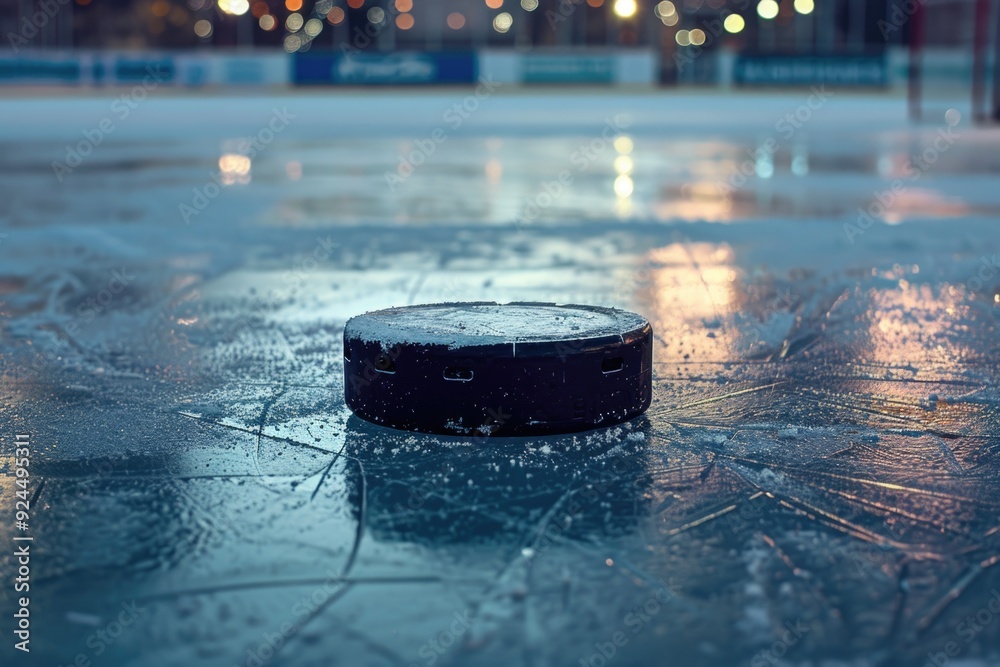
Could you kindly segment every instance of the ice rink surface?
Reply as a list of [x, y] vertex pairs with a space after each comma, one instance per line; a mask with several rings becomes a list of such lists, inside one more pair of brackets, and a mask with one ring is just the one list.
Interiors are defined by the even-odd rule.
[[[630, 665], [997, 665], [1000, 656], [1000, 131], [974, 128], [957, 112], [910, 125], [900, 98], [848, 94], [608, 94], [502, 91], [324, 91], [276, 96], [89, 93], [83, 97], [14, 95], [0, 101], [0, 455], [4, 498], [14, 498], [14, 432], [29, 433], [32, 441], [32, 665], [90, 664], [131, 666]], [[348, 316], [387, 306], [454, 300], [527, 300], [620, 306], [647, 315], [656, 331], [653, 404], [643, 419], [611, 429], [527, 441], [445, 438], [388, 431], [351, 418], [343, 402], [342, 329]], [[0, 617], [9, 620], [15, 594], [5, 583]], [[3, 548], [0, 571], [16, 571], [12, 549]], [[0, 535], [10, 545], [14, 523], [4, 519]], [[12, 653], [5, 620], [3, 656]]]

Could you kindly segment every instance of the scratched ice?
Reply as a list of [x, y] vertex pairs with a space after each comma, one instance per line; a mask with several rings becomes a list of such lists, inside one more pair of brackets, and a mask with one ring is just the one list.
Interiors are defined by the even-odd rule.
[[[883, 223], [844, 232], [902, 171], [905, 160], [932, 145], [938, 126], [908, 127], [900, 100], [837, 97], [770, 157], [753, 151], [801, 101], [794, 96], [740, 96], [745, 116], [739, 124], [709, 96], [606, 96], [492, 98], [394, 191], [384, 176], [435, 127], [457, 93], [411, 94], [404, 121], [384, 97], [300, 95], [280, 99], [152, 98], [59, 184], [49, 166], [108, 110], [105, 102], [3, 100], [1, 114], [24, 120], [0, 125], [0, 286], [4, 495], [13, 490], [10, 432], [28, 431], [39, 448], [34, 459], [33, 664], [69, 664], [81, 654], [95, 665], [602, 665], [670, 664], [923, 665], [931, 654], [965, 665], [995, 665], [1000, 657], [1000, 622], [988, 606], [1000, 596], [1000, 327], [999, 136], [959, 124], [957, 140], [915, 181], [906, 180]], [[401, 304], [456, 300], [581, 302], [624, 307], [647, 315], [656, 332], [654, 401], [645, 418], [621, 427], [574, 436], [516, 441], [439, 438], [381, 430], [349, 416], [342, 399], [341, 333], [348, 316]], [[185, 224], [177, 205], [192, 203], [238, 138], [260, 128], [277, 104], [298, 118], [252, 161], [249, 183], [228, 184]], [[565, 168], [573, 182], [520, 225], [512, 223]], [[747, 160], [771, 160], [772, 176], [718, 188]], [[597, 148], [591, 143], [614, 114], [627, 115], [626, 139]], [[136, 601], [139, 617], [125, 628], [115, 625], [122, 606]], [[5, 585], [0, 602], [6, 619], [12, 593]]]

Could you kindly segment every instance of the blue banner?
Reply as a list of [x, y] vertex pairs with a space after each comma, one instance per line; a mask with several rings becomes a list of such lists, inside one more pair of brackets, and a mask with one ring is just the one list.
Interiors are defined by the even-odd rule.
[[613, 83], [615, 78], [614, 58], [606, 55], [533, 55], [529, 54], [524, 57], [522, 68], [522, 79], [524, 83], [533, 83], [546, 84], [557, 83], [578, 84]]
[[475, 52], [425, 52], [362, 53], [357, 54], [302, 52], [294, 54], [292, 79], [294, 83], [300, 85], [334, 84], [345, 85], [457, 84], [475, 82], [477, 78], [477, 64]]
[[80, 83], [81, 77], [81, 65], [76, 59], [60, 60], [53, 60], [29, 58], [0, 58], [0, 82], [35, 83], [39, 84], [52, 83]]
[[736, 60], [733, 73], [735, 83], [742, 85], [800, 86], [815, 85], [870, 87], [882, 87], [888, 85], [888, 66], [885, 54], [840, 54], [820, 55], [740, 54]]

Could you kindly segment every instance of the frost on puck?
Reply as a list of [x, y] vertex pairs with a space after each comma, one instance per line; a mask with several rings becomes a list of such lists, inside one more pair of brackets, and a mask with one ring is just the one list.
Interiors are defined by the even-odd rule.
[[344, 334], [345, 399], [349, 408], [362, 419], [392, 428], [430, 433], [475, 436], [519, 436], [574, 432], [610, 425], [641, 415], [650, 404], [652, 377], [652, 327], [643, 316], [617, 309], [580, 305], [475, 302], [420, 305], [371, 312], [349, 319]]

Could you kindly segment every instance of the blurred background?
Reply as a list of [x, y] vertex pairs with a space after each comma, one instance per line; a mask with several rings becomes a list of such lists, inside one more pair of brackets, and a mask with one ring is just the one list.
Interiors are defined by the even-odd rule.
[[[1000, 660], [1000, 167], [997, 0], [0, 0], [0, 496], [12, 511], [18, 464], [10, 433], [31, 435], [31, 516], [26, 529], [0, 518], [0, 541], [30, 533], [32, 653], [8, 659], [16, 595], [6, 575], [19, 569], [12, 547], [0, 551], [0, 664], [133, 667], [416, 666], [632, 667], [665, 663], [712, 667], [996, 667]], [[445, 301], [535, 301], [615, 306], [644, 314], [655, 328], [653, 404], [641, 420], [574, 436], [491, 441], [401, 433], [362, 423], [345, 406], [342, 334], [347, 319], [369, 309]]]
[[[126, 83], [144, 69], [136, 54], [161, 54], [154, 62], [177, 85], [464, 83], [484, 72], [502, 81], [526, 84], [557, 84], [746, 86], [830, 83], [873, 89], [909, 89], [911, 112], [919, 115], [922, 96], [951, 96], [981, 119], [999, 114], [992, 65], [1000, 13], [989, 0], [639, 0], [1, 0], [0, 27], [14, 53], [0, 61], [0, 82], [87, 84]], [[363, 64], [344, 64], [345, 57], [364, 54]]]

